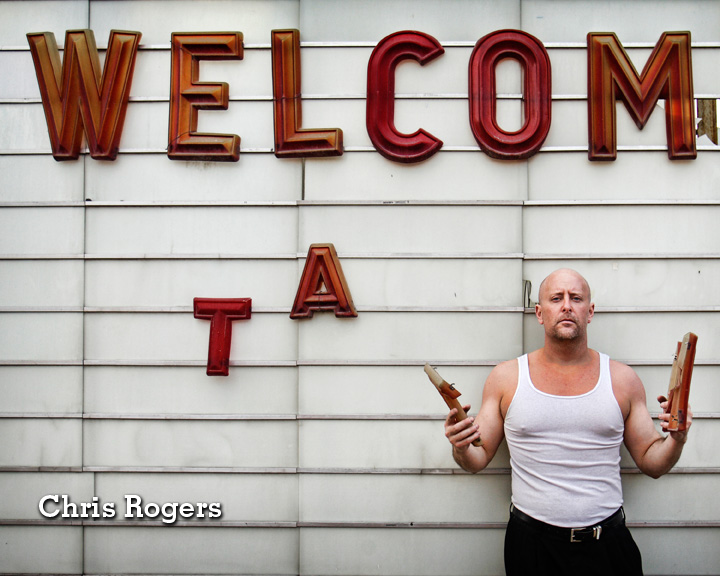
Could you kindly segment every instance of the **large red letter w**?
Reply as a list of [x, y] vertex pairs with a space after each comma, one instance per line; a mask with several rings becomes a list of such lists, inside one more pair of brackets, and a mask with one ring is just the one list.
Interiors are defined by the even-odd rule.
[[97, 159], [114, 160], [117, 156], [130, 90], [135, 61], [141, 33], [137, 32], [111, 31], [106, 59], [102, 75], [100, 71], [99, 58], [93, 32], [89, 30], [76, 30], [66, 32], [64, 56], [61, 70], [59, 54], [54, 34], [48, 32], [27, 34], [38, 80], [50, 137], [53, 156], [57, 161], [78, 159], [83, 134], [82, 123], [91, 157]]

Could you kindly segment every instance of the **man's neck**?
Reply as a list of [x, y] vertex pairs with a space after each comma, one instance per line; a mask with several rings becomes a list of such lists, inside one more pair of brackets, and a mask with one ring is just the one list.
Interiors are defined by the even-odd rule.
[[546, 338], [544, 347], [540, 351], [542, 360], [547, 363], [567, 366], [584, 364], [592, 361], [593, 357], [591, 350], [588, 347], [586, 339], [566, 340], [554, 340]]

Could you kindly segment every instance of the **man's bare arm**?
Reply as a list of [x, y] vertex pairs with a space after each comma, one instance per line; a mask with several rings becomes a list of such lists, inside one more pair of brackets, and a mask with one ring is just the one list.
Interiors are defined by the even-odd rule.
[[[494, 456], [504, 436], [504, 413], [508, 387], [517, 381], [517, 361], [510, 361], [497, 366], [491, 373], [485, 383], [481, 407], [476, 418], [469, 417], [459, 422], [456, 421], [456, 410], [451, 410], [445, 422], [445, 434], [453, 447], [453, 457], [459, 466], [469, 472], [476, 473], [486, 468]], [[473, 446], [472, 442], [480, 437], [484, 443], [480, 446]], [[468, 405], [464, 407], [466, 411], [470, 409]]]
[[[687, 440], [687, 430], [680, 432], [671, 432], [666, 436], [657, 431], [647, 408], [646, 395], [642, 383], [634, 371], [623, 365], [615, 365], [613, 372], [613, 384], [621, 389], [626, 410], [624, 442], [639, 469], [650, 477], [657, 478], [670, 471], [680, 458], [684, 445]], [[660, 417], [662, 431], [667, 431], [669, 415], [664, 413]], [[667, 404], [665, 397], [659, 397], [661, 408], [665, 411]], [[692, 422], [692, 413], [688, 411], [688, 429]]]

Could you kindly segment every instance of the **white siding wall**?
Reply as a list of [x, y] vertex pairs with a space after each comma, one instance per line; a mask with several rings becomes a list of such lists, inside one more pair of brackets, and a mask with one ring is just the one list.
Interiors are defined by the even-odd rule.
[[[655, 482], [638, 474], [627, 455], [623, 460], [626, 509], [649, 574], [720, 574], [720, 501], [715, 495], [720, 469], [720, 306], [719, 149], [701, 137], [697, 161], [670, 162], [666, 155], [664, 116], [659, 109], [641, 133], [621, 106], [618, 115], [619, 157], [613, 164], [587, 161], [586, 33], [615, 31], [640, 69], [663, 31], [691, 30], [696, 97], [720, 98], [720, 1], [679, 1], [443, 0], [306, 0], [0, 1], [0, 515], [0, 573], [143, 574], [473, 575], [503, 573], [502, 542], [509, 500], [508, 455], [504, 445], [489, 471], [474, 477], [457, 471], [441, 426], [444, 406], [421, 371], [424, 361], [434, 361], [477, 409], [484, 380], [494, 364], [540, 346], [541, 332], [523, 297], [524, 280], [532, 281], [532, 301], [543, 276], [559, 266], [574, 266], [588, 277], [599, 310], [590, 330], [591, 345], [633, 365], [646, 383], [650, 410], [658, 412], [653, 398], [666, 390], [674, 341], [692, 329], [700, 338], [692, 395], [697, 415], [685, 453], [673, 473]], [[61, 46], [67, 29], [90, 28], [103, 48], [111, 28], [143, 32], [118, 160], [54, 162], [25, 33], [52, 30]], [[467, 120], [467, 63], [476, 39], [504, 27], [526, 30], [546, 44], [553, 66], [553, 123], [542, 151], [528, 161], [496, 162], [478, 150]], [[171, 32], [243, 31], [246, 52], [242, 62], [202, 62], [202, 79], [229, 82], [231, 102], [227, 112], [200, 112], [200, 130], [240, 134], [242, 151], [239, 163], [172, 162], [166, 158]], [[398, 67], [396, 126], [407, 133], [423, 127], [446, 143], [438, 154], [417, 166], [390, 162], [373, 150], [365, 128], [366, 65], [374, 45], [389, 33], [409, 29], [427, 32], [447, 47], [444, 55], [424, 68], [409, 62]], [[304, 127], [342, 127], [346, 153], [337, 159], [280, 160], [274, 157], [270, 32], [293, 27], [301, 30]], [[46, 494], [69, 494], [74, 502], [115, 502], [122, 517], [124, 494], [140, 494], [146, 502], [222, 502], [221, 521], [194, 520], [177, 523], [43, 519], [36, 508]], [[299, 323], [288, 318], [308, 248], [314, 242], [334, 242], [360, 315], [340, 321], [327, 313]], [[252, 297], [252, 320], [235, 323], [229, 378], [205, 376], [209, 324], [192, 317], [192, 297]], [[518, 68], [500, 68], [499, 120], [507, 128], [520, 127]]]

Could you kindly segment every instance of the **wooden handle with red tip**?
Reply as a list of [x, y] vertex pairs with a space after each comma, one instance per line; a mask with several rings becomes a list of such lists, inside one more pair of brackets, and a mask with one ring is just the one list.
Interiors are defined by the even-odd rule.
[[[459, 422], [469, 417], [457, 399], [461, 394], [455, 387], [444, 380], [429, 364], [425, 364], [424, 370], [429, 378], [445, 401], [449, 408], [457, 410], [456, 420]], [[477, 447], [482, 445], [482, 440], [478, 439], [471, 443]]]
[[694, 333], [689, 332], [683, 338], [682, 342], [678, 342], [677, 349], [672, 368], [667, 397], [668, 403], [667, 411], [670, 415], [670, 420], [668, 426], [668, 431], [684, 431], [687, 427], [687, 416], [691, 378], [694, 365], [697, 337]]

